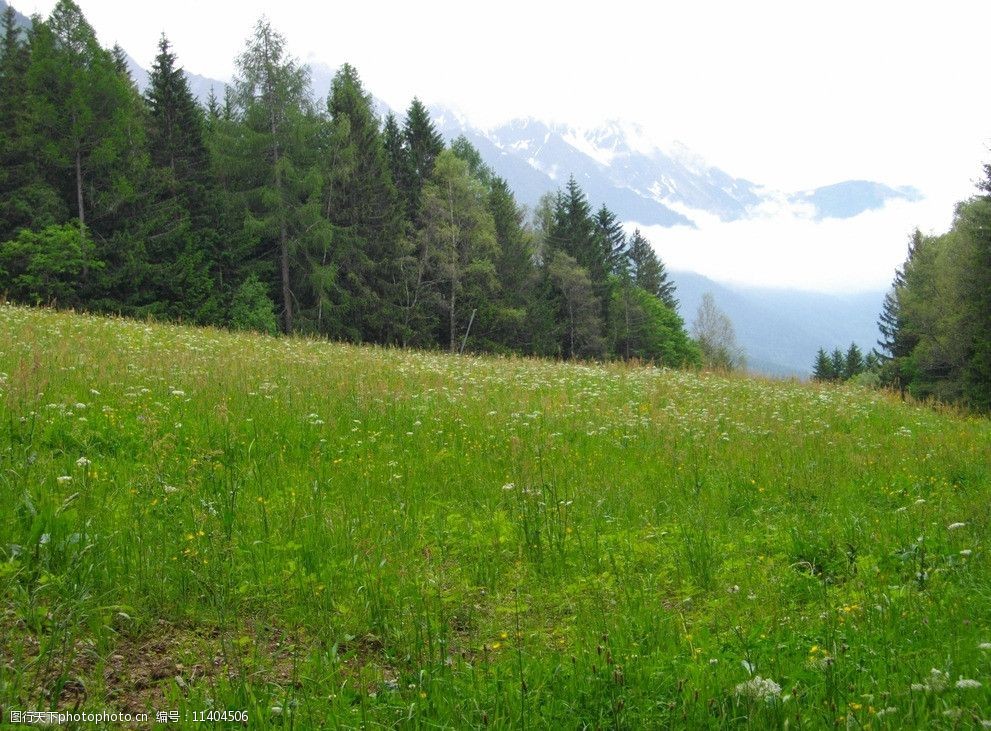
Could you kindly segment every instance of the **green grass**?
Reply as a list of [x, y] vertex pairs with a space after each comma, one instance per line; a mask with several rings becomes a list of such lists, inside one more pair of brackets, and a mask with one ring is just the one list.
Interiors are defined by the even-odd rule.
[[[972, 728], [991, 717], [991, 635], [991, 422], [912, 404], [872, 391], [614, 365], [569, 365], [514, 358], [461, 357], [236, 334], [0, 306], [0, 705], [5, 709], [157, 710], [247, 709], [251, 728], [389, 727], [666, 728], [735, 727]], [[961, 677], [982, 685], [958, 688]]]

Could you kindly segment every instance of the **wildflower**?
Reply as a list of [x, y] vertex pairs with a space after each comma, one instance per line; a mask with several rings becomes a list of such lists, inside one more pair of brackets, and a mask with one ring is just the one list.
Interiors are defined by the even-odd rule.
[[56, 478], [58, 484], [66, 484], [72, 482], [72, 477], [68, 475], [63, 475]]
[[966, 526], [966, 523], [962, 522], [956, 522], [948, 525], [947, 529], [952, 531], [953, 530], [957, 530]]
[[978, 645], [978, 649], [982, 650], [987, 651], [991, 650], [991, 642], [983, 642]]
[[972, 555], [972, 550], [970, 549], [964, 549], [958, 552], [961, 556], [968, 557]]
[[516, 488], [514, 483], [507, 483], [502, 486], [503, 491], [510, 491]]
[[982, 684], [977, 680], [960, 677], [955, 684], [956, 688], [961, 689], [976, 689], [982, 687]]
[[90, 460], [83, 456], [82, 456], [75, 461], [76, 467], [85, 468], [92, 464]]
[[945, 690], [949, 683], [949, 677], [947, 673], [936, 668], [932, 668], [929, 676], [923, 683], [914, 683], [910, 686], [913, 691], [924, 692], [939, 692]]
[[183, 397], [186, 395], [184, 391], [176, 389], [174, 389], [170, 392], [172, 396], [179, 397]]
[[772, 680], [763, 678], [758, 675], [745, 682], [738, 684], [735, 688], [735, 695], [741, 696], [756, 700], [762, 700], [766, 702], [772, 702], [780, 696], [781, 688], [777, 683]]

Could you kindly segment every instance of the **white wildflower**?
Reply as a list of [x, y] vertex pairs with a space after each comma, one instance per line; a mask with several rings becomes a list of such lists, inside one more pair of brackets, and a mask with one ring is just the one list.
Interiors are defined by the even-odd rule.
[[978, 645], [978, 649], [986, 651], [991, 651], [991, 642], [983, 642]]
[[58, 484], [66, 484], [72, 482], [72, 477], [68, 475], [63, 475], [56, 478]]
[[952, 531], [953, 530], [957, 530], [966, 526], [966, 523], [962, 522], [956, 522], [948, 525], [947, 529]]
[[882, 717], [896, 713], [898, 709], [892, 706], [893, 707], [888, 707], [878, 710], [876, 715], [879, 717]]
[[970, 549], [964, 549], [958, 552], [961, 556], [968, 557], [972, 555], [972, 550]]
[[961, 689], [976, 689], [982, 687], [982, 684], [977, 680], [960, 677], [955, 684], [956, 688]]
[[75, 461], [76, 467], [85, 468], [92, 464], [90, 460], [83, 456], [82, 456]]
[[177, 397], [183, 397], [187, 394], [182, 390], [174, 389], [170, 392], [172, 396]]
[[936, 668], [932, 668], [929, 675], [924, 684], [925, 690], [935, 692], [939, 692], [945, 690], [949, 684], [949, 675], [945, 672]]
[[756, 700], [761, 700], [767, 702], [772, 702], [780, 696], [781, 692], [781, 688], [777, 683], [772, 680], [763, 678], [758, 675], [745, 682], [738, 684], [735, 688], [735, 695], [741, 696]]
[[502, 486], [503, 491], [510, 491], [516, 488], [514, 483], [507, 483]]

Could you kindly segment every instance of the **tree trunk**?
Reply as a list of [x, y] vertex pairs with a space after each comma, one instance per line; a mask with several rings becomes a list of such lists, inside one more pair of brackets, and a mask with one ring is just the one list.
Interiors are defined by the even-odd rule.
[[82, 231], [85, 227], [85, 220], [83, 190], [83, 182], [81, 164], [81, 153], [77, 148], [75, 156], [76, 188], [79, 226]]
[[458, 257], [453, 198], [453, 192], [452, 185], [449, 181], [449, 203], [451, 218], [451, 286], [450, 303], [449, 307], [450, 311], [450, 353], [456, 352], [456, 293], [458, 281]]

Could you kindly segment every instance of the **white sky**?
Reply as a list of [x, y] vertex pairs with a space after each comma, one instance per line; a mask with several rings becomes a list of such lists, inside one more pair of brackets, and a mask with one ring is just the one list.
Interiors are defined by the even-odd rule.
[[[950, 223], [953, 203], [972, 194], [981, 163], [991, 158], [991, 95], [987, 91], [987, 32], [991, 25], [991, 2], [847, 0], [647, 3], [616, 0], [591, 4], [502, 0], [498, 3], [436, 2], [323, 3], [282, 0], [127, 2], [77, 0], [106, 45], [118, 42], [143, 65], [150, 66], [160, 32], [166, 31], [184, 67], [203, 76], [226, 79], [233, 73], [233, 61], [260, 14], [267, 14], [297, 57], [336, 66], [347, 60], [357, 67], [368, 89], [395, 108], [404, 109], [412, 95], [458, 108], [475, 124], [488, 125], [521, 115], [588, 126], [614, 117], [638, 122], [661, 142], [679, 139], [722, 170], [779, 190], [792, 191], [858, 178], [918, 187], [928, 198], [924, 203], [860, 216], [851, 221], [818, 223], [784, 212], [737, 224], [706, 223], [696, 232], [656, 232], [653, 238], [663, 256], [669, 248], [673, 266], [691, 268], [714, 277], [825, 289], [851, 289], [886, 282], [904, 254], [906, 237], [913, 226], [940, 231]], [[836, 262], [830, 275], [824, 277], [823, 251], [859, 251], [864, 262]], [[757, 270], [727, 266], [727, 250], [749, 249]], [[20, 12], [48, 14], [55, 0], [13, 2]], [[789, 252], [790, 266], [775, 260]]]

